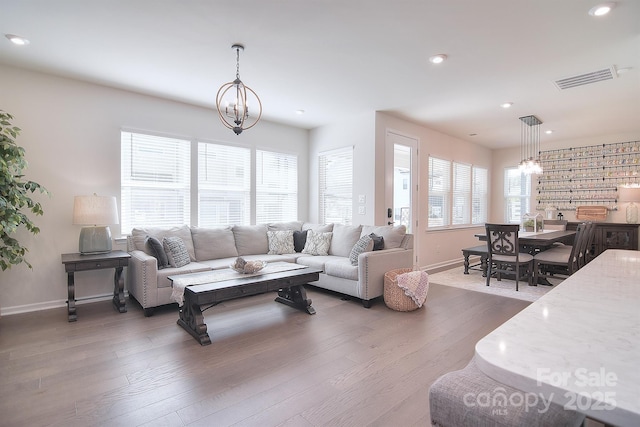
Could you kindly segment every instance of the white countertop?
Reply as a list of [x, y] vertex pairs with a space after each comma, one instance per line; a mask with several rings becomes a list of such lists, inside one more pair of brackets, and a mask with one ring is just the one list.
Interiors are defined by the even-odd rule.
[[476, 358], [478, 366], [485, 374], [496, 380], [528, 393], [534, 393], [575, 409], [595, 419], [615, 425], [640, 425], [640, 251], [618, 250], [607, 250], [552, 290], [482, 339], [476, 344]]

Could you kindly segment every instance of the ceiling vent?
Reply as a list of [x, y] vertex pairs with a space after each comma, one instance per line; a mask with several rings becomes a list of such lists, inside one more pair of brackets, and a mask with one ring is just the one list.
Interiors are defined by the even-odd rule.
[[571, 76], [557, 80], [554, 83], [558, 89], [562, 90], [594, 83], [615, 78], [616, 76], [615, 67], [611, 67], [579, 75]]

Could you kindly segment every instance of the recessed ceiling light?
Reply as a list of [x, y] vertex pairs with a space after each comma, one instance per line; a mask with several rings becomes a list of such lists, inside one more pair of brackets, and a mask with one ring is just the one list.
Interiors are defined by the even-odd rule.
[[551, 134], [555, 131], [551, 130], [546, 130], [545, 133], [547, 134]]
[[23, 37], [17, 35], [11, 34], [5, 34], [5, 37], [9, 40], [16, 45], [22, 46], [30, 44], [29, 40]]
[[602, 16], [607, 14], [615, 7], [615, 3], [611, 2], [607, 2], [609, 3], [603, 3], [595, 6], [588, 11], [589, 15], [594, 16]]
[[447, 55], [443, 54], [436, 54], [438, 55], [431, 56], [429, 59], [430, 62], [435, 64], [439, 64], [443, 62], [447, 59]]
[[626, 73], [632, 70], [632, 67], [623, 67], [625, 68], [620, 68], [616, 69], [616, 73], [619, 75]]
[[305, 110], [301, 109], [298, 110], [297, 109], [295, 113], [298, 115], [303, 115], [305, 112]]
[[511, 102], [505, 102], [500, 105], [501, 107], [506, 109], [511, 107], [514, 104]]

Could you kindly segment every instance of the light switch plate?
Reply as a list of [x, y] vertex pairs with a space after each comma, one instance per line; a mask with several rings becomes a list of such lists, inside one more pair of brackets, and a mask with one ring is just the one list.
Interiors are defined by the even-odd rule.
[[360, 204], [366, 203], [366, 196], [364, 195], [359, 195], [358, 198], [358, 203], [362, 203]]
[[359, 206], [358, 209], [358, 213], [361, 215], [365, 215], [366, 213], [366, 211], [365, 206]]

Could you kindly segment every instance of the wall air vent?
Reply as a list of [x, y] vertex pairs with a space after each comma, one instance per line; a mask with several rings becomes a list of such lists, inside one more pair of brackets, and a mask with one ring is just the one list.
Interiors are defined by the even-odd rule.
[[614, 66], [607, 68], [591, 72], [579, 75], [571, 76], [557, 80], [554, 83], [558, 89], [563, 90], [579, 86], [581, 86], [615, 78], [616, 73]]

